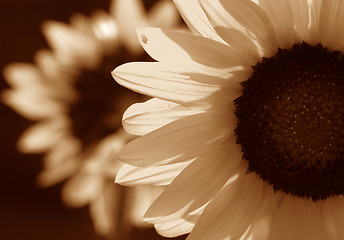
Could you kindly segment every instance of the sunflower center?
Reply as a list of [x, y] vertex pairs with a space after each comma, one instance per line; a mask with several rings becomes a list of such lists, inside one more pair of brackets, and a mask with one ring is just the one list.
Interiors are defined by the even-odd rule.
[[242, 83], [243, 87], [242, 95], [235, 100], [238, 123], [236, 128], [237, 142], [242, 146], [244, 159], [248, 161], [250, 171], [254, 171], [264, 180], [270, 183], [276, 191], [280, 190], [297, 196], [310, 198], [314, 200], [323, 199], [335, 195], [344, 194], [344, 56], [338, 51], [330, 52], [319, 44], [315, 47], [303, 42], [295, 45], [290, 49], [279, 49], [275, 56], [268, 58], [263, 58], [261, 62], [254, 66], [252, 76], [246, 81]]

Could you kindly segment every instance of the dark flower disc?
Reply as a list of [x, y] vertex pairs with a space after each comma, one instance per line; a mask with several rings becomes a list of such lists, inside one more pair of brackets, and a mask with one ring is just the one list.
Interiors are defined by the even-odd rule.
[[317, 200], [344, 193], [344, 56], [338, 51], [330, 52], [319, 44], [315, 46], [304, 43], [295, 44], [291, 49], [280, 49], [272, 58], [263, 58], [261, 62], [254, 66], [252, 75], [248, 80], [242, 83], [242, 95], [235, 100], [236, 108], [235, 112], [238, 122], [236, 130], [237, 142], [242, 146], [243, 156], [249, 163], [249, 171], [254, 171], [264, 180], [270, 183], [276, 191], [280, 190], [301, 197], [305, 197]]

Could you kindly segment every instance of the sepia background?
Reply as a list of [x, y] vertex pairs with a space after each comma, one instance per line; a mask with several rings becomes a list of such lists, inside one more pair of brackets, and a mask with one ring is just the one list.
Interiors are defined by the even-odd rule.
[[[22, 132], [34, 123], [22, 117], [9, 107], [0, 103], [1, 134], [0, 201], [0, 238], [8, 240], [32, 239], [67, 240], [72, 239], [95, 240], [107, 239], [96, 234], [91, 221], [87, 207], [76, 209], [69, 208], [61, 201], [61, 188], [63, 183], [47, 188], [40, 188], [36, 186], [35, 180], [42, 167], [41, 155], [20, 154], [16, 148], [16, 143]], [[106, 0], [12, 0], [0, 2], [0, 24], [1, 28], [0, 47], [0, 69], [10, 62], [25, 62], [32, 63], [34, 54], [37, 50], [48, 47], [40, 28], [42, 21], [50, 19], [68, 23], [70, 15], [77, 12], [88, 16], [96, 9], [108, 10], [110, 1]], [[126, 239], [166, 239], [157, 235], [153, 228], [134, 228]], [[1, 91], [9, 87], [1, 74]], [[184, 236], [176, 239], [185, 239]]]

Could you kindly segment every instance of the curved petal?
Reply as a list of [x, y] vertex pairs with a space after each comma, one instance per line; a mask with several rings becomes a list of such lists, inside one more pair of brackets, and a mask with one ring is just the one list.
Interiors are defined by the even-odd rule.
[[323, 1], [322, 3], [319, 22], [320, 37], [322, 45], [327, 47], [328, 49], [333, 51], [338, 49], [343, 50], [344, 44], [344, 35], [343, 31], [344, 23], [344, 2], [340, 0], [333, 0], [331, 1]]
[[141, 167], [156, 165], [162, 165], [175, 162], [180, 162], [192, 159], [204, 152], [214, 144], [221, 141], [230, 134], [232, 134], [236, 123], [233, 115], [232, 122], [230, 116], [225, 113], [219, 113], [209, 112], [188, 116], [178, 120], [134, 140], [122, 148], [117, 157], [122, 161], [131, 165]]
[[311, 239], [316, 240], [331, 239], [326, 236], [326, 232], [324, 222], [318, 209], [312, 200], [308, 199], [295, 197], [296, 196], [287, 195], [276, 213], [272, 220], [272, 224], [271, 228], [270, 239], [290, 240], [291, 239], [298, 240]]
[[66, 204], [72, 207], [81, 207], [87, 205], [91, 202], [98, 198], [102, 194], [103, 188], [103, 183], [104, 179], [100, 175], [79, 173], [67, 181], [64, 185], [62, 189], [62, 198]]
[[297, 42], [297, 36], [294, 27], [294, 23], [293, 14], [289, 2], [285, 0], [259, 0], [259, 5], [266, 13], [271, 21], [275, 31], [278, 44], [279, 48], [290, 48], [293, 44]]
[[214, 30], [200, 5], [198, 0], [174, 0], [174, 2], [185, 22], [188, 26], [193, 32], [205, 37], [221, 42], [223, 42], [223, 41], [217, 34]]
[[179, 219], [162, 223], [154, 224], [154, 226], [159, 234], [165, 237], [169, 237], [169, 238], [178, 236], [189, 233], [193, 228], [201, 215], [204, 209], [204, 207], [203, 207], [192, 213], [186, 215]]
[[203, 110], [196, 109], [183, 107], [181, 105], [166, 101], [154, 98], [142, 103], [137, 103], [130, 106], [125, 112], [123, 116], [123, 120], [122, 124], [126, 131], [134, 135], [144, 135], [161, 127], [169, 123], [179, 119], [186, 116], [196, 114], [203, 112]]
[[216, 146], [206, 153], [200, 156], [184, 169], [168, 187], [157, 199], [148, 210], [145, 215], [145, 221], [152, 223], [166, 222], [176, 220], [189, 213], [194, 211], [202, 206], [212, 199], [221, 189], [232, 176], [238, 174], [237, 170], [242, 160], [242, 156], [241, 147], [235, 144], [233, 145], [223, 144], [225, 145]]
[[330, 197], [323, 201], [322, 208], [322, 216], [328, 232], [331, 237], [327, 239], [340, 240], [344, 235], [344, 230], [343, 226], [344, 218], [344, 204], [343, 197]]
[[181, 20], [177, 10], [174, 4], [170, 1], [159, 1], [155, 3], [155, 4], [151, 9], [148, 14], [148, 18], [149, 26], [165, 28], [170, 28], [178, 25], [178, 22]]
[[137, 30], [138, 37], [141, 44], [148, 54], [154, 59], [164, 63], [168, 63], [185, 70], [187, 72], [198, 72], [202, 71], [205, 73], [214, 72], [214, 76], [219, 75], [223, 75], [227, 73], [230, 68], [247, 66], [247, 63], [236, 50], [226, 45], [210, 39], [187, 33], [168, 30], [163, 30], [155, 28], [146, 28]]
[[97, 44], [97, 42], [88, 35], [83, 34], [82, 32], [75, 29], [66, 24], [60, 22], [54, 21], [45, 21], [42, 26], [43, 33], [47, 40], [50, 47], [57, 53], [69, 56], [69, 63], [75, 65], [93, 69], [99, 64], [102, 56], [101, 51], [101, 46]]
[[309, 32], [309, 26], [310, 20], [309, 9], [310, 9], [309, 5], [308, 0], [289, 0], [289, 4], [293, 15], [295, 29], [298, 35], [298, 41], [302, 41], [303, 40], [307, 42], [308, 42]]
[[[193, 230], [187, 239], [190, 240], [229, 239], [239, 239], [246, 233], [254, 219], [261, 205], [263, 193], [263, 181], [253, 173], [246, 175], [241, 175], [234, 181], [221, 190], [211, 201], [205, 209]], [[203, 230], [207, 228], [207, 232]]]
[[7, 90], [2, 92], [1, 99], [3, 102], [10, 106], [16, 111], [23, 116], [31, 120], [39, 120], [43, 118], [54, 117], [58, 115], [66, 110], [66, 106], [63, 105], [59, 102], [46, 96], [41, 92], [27, 90], [23, 89], [24, 90]]
[[275, 33], [272, 25], [266, 13], [255, 3], [250, 0], [226, 0], [228, 1], [220, 0], [200, 0], [202, 6], [214, 27], [219, 27], [234, 28], [241, 31], [257, 43], [264, 56], [272, 56], [277, 50], [277, 46]]
[[18, 148], [21, 152], [28, 153], [38, 153], [43, 152], [48, 150], [61, 140], [65, 133], [66, 129], [68, 125], [66, 119], [57, 117], [49, 120], [39, 122], [32, 126], [23, 133], [18, 142]]
[[204, 99], [222, 88], [219, 85], [211, 84], [211, 79], [217, 80], [209, 76], [209, 83], [205, 83], [192, 79], [186, 74], [177, 73], [170, 67], [157, 62], [135, 62], [125, 64], [118, 67], [112, 72], [113, 76], [118, 83], [137, 92], [170, 101], [182, 104], [195, 105], [206, 105], [208, 101]]
[[161, 166], [147, 167], [136, 167], [126, 164], [121, 167], [117, 173], [116, 178], [116, 183], [126, 186], [145, 185], [169, 185], [179, 173], [193, 161], [189, 161], [178, 163]]

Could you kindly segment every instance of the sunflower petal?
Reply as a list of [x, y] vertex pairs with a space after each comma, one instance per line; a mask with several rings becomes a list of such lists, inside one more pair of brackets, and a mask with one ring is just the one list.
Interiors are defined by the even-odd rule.
[[123, 116], [123, 126], [128, 133], [135, 135], [144, 135], [165, 125], [176, 120], [181, 118], [185, 116], [191, 115], [203, 112], [202, 110], [187, 108], [178, 104], [154, 98], [142, 103], [134, 104], [128, 108], [125, 112]]
[[287, 195], [273, 218], [271, 228], [270, 239], [290, 240], [291, 239], [298, 240], [311, 239], [318, 240], [329, 239], [328, 236], [326, 238], [326, 233], [324, 223], [319, 211], [316, 207], [313, 201], [309, 199], [299, 198], [293, 196]]
[[[253, 173], [247, 175], [241, 176], [221, 190], [211, 201], [205, 209], [193, 230], [189, 235], [188, 240], [231, 239], [240, 239], [247, 231], [250, 225], [254, 219], [261, 205], [263, 190], [263, 182]], [[207, 228], [207, 232], [203, 230]]]
[[211, 113], [204, 113], [188, 116], [176, 121], [136, 139], [124, 146], [118, 154], [118, 158], [122, 161], [131, 165], [141, 167], [155, 165], [162, 165], [174, 162], [179, 162], [189, 160], [203, 153], [215, 143], [232, 133], [235, 126], [235, 119], [231, 120], [230, 116], [210, 112]]
[[194, 33], [198, 33], [200, 35], [220, 42], [224, 42], [222, 40], [217, 34], [214, 30], [203, 10], [200, 5], [198, 0], [174, 0], [174, 2], [184, 20], [188, 26]]
[[344, 45], [344, 41], [343, 39], [344, 35], [342, 30], [344, 26], [344, 2], [340, 0], [333, 0], [331, 1], [323, 1], [322, 3], [319, 22], [319, 28], [320, 33], [321, 43], [329, 49], [333, 51], [338, 49], [343, 50]]
[[185, 167], [189, 165], [191, 161], [187, 161], [185, 162], [172, 164], [168, 165], [151, 167], [147, 167], [143, 168], [131, 166], [132, 165], [125, 164], [121, 167], [117, 173], [116, 178], [116, 183], [126, 186], [145, 185], [166, 185], [170, 184], [173, 180]]
[[[136, 62], [124, 64], [118, 67], [111, 73], [118, 83], [137, 92], [170, 101], [183, 104], [193, 104], [204, 105], [206, 101], [201, 101], [215, 92], [221, 89], [221, 86], [204, 83], [191, 79], [189, 76], [175, 72], [166, 65], [156, 62]], [[210, 78], [210, 80], [215, 78], [208, 77]]]
[[227, 45], [218, 42], [213, 40], [192, 34], [168, 30], [163, 30], [155, 28], [146, 28], [137, 30], [138, 37], [141, 44], [146, 51], [152, 58], [161, 62], [168, 63], [185, 70], [187, 72], [191, 70], [198, 72], [202, 70], [206, 72], [213, 71], [224, 74], [231, 68], [235, 67], [246, 66], [247, 64], [243, 58], [233, 49]]
[[259, 0], [259, 5], [266, 13], [271, 21], [272, 24], [276, 33], [277, 42], [279, 47], [284, 48], [290, 48], [297, 41], [297, 37], [294, 26], [294, 22], [293, 15], [289, 2], [284, 0]]
[[214, 27], [219, 27], [234, 28], [241, 31], [253, 40], [255, 40], [264, 53], [264, 56], [271, 56], [277, 49], [275, 32], [269, 19], [265, 12], [256, 4], [250, 0], [231, 0], [227, 1], [219, 0], [200, 0], [201, 4], [209, 19]]
[[[215, 147], [203, 155], [200, 156], [184, 169], [171, 184], [158, 198], [147, 211], [145, 217], [145, 221], [152, 223], [157, 223], [171, 221], [175, 220], [199, 208], [208, 202], [217, 193], [218, 193], [228, 180], [237, 173], [237, 168], [241, 162], [242, 156], [241, 148], [236, 145], [232, 145], [228, 146], [227, 144]], [[226, 151], [230, 149], [233, 151]]]

